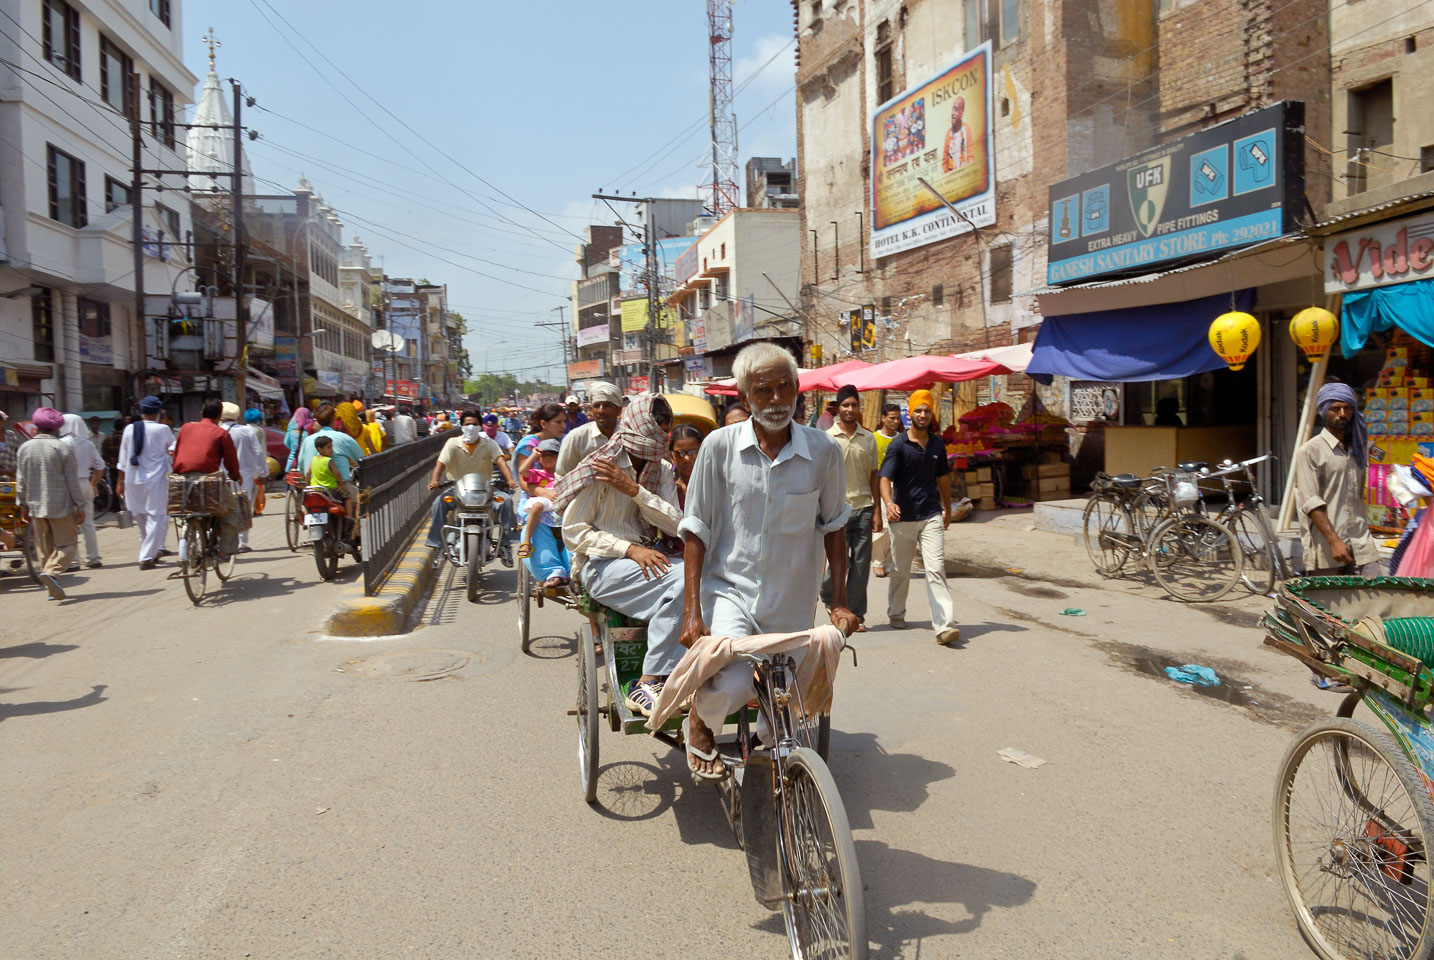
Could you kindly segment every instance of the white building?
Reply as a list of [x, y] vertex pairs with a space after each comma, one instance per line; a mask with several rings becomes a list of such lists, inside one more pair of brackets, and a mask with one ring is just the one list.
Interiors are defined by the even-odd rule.
[[[144, 332], [135, 315], [130, 196], [132, 145], [130, 115], [143, 121], [144, 162], [152, 169], [185, 169], [184, 110], [197, 79], [182, 63], [181, 0], [108, 0], [83, 4], [77, 0], [0, 0], [0, 11], [8, 20], [0, 31], [0, 57], [19, 67], [0, 65], [0, 204], [4, 214], [0, 273], [0, 407], [21, 415], [44, 401], [68, 411], [117, 410], [129, 372], [144, 367]], [[170, 292], [190, 265], [190, 217], [183, 176], [146, 176], [143, 196], [144, 284], [148, 292]], [[140, 92], [135, 98], [128, 78], [137, 72]]]

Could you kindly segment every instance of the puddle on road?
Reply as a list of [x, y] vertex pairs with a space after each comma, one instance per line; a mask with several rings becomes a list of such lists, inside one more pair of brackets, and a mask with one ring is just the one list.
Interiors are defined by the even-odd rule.
[[[1143, 646], [1104, 641], [1097, 644], [1116, 664], [1129, 672], [1153, 678], [1175, 691], [1186, 690], [1207, 699], [1244, 708], [1249, 714], [1266, 723], [1297, 729], [1326, 716], [1327, 712], [1318, 710], [1308, 704], [1245, 682], [1238, 676], [1244, 665], [1234, 661], [1204, 657], [1181, 658]], [[1194, 662], [1214, 669], [1221, 682], [1216, 688], [1179, 683], [1166, 676], [1165, 668]]]

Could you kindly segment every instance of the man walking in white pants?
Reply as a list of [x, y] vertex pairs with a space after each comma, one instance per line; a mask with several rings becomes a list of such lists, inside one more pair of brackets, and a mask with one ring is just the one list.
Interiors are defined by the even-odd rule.
[[171, 428], [156, 421], [164, 406], [158, 396], [147, 396], [139, 402], [141, 419], [125, 427], [116, 464], [119, 475], [117, 493], [124, 498], [126, 507], [134, 517], [140, 538], [139, 564], [141, 571], [154, 569], [164, 550], [168, 526], [167, 507], [167, 479], [170, 472], [170, 448], [175, 438]]
[[949, 645], [960, 640], [950, 593], [946, 583], [944, 556], [944, 530], [951, 523], [950, 470], [943, 442], [935, 430], [935, 401], [930, 391], [918, 390], [909, 397], [911, 427], [890, 442], [880, 470], [880, 491], [890, 528], [892, 558], [888, 591], [888, 619], [894, 629], [905, 629], [906, 602], [913, 556], [918, 547], [921, 552], [934, 631], [938, 644]]

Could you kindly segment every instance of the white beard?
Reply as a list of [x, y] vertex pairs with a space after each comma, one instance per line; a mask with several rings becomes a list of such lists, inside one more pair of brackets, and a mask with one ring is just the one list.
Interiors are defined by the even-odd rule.
[[767, 432], [777, 432], [783, 430], [791, 423], [795, 409], [795, 405], [785, 405], [753, 410], [753, 417]]

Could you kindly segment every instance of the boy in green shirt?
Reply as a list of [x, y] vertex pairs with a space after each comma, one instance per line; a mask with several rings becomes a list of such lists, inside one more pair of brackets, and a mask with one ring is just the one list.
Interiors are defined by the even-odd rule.
[[321, 487], [336, 491], [344, 497], [348, 517], [356, 522], [357, 518], [357, 488], [348, 479], [347, 458], [333, 456], [332, 439], [326, 436], [320, 435], [315, 438], [315, 456], [311, 459], [306, 476], [306, 484]]

